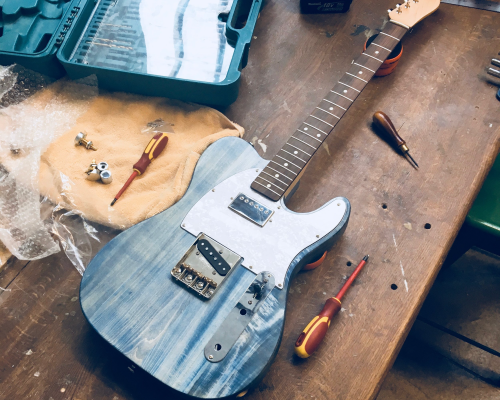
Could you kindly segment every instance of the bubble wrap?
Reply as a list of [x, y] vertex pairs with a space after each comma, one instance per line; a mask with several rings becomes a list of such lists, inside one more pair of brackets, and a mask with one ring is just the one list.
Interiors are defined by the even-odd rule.
[[0, 239], [14, 256], [20, 259], [27, 260], [39, 259], [60, 251], [60, 247], [54, 240], [51, 232], [59, 237], [57, 227], [58, 221], [47, 223], [41, 213], [41, 201], [38, 186], [38, 176], [41, 156], [51, 142], [71, 128], [79, 116], [86, 112], [91, 100], [99, 93], [94, 82], [64, 82], [64, 90], [54, 91], [54, 95], [45, 102], [33, 102], [33, 98], [23, 99], [51, 82], [46, 78], [30, 73], [22, 75], [12, 67], [4, 68], [0, 66], [0, 106], [9, 105], [0, 110]]

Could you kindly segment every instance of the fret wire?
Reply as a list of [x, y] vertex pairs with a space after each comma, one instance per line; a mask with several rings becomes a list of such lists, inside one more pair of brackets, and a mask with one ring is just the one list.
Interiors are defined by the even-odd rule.
[[372, 58], [376, 60], [381, 63], [385, 62], [381, 60], [379, 60], [379, 59], [364, 52], [361, 54]]
[[323, 142], [319, 139], [313, 136], [308, 134], [308, 133], [301, 131], [303, 130], [297, 129], [297, 131], [301, 132], [301, 133], [306, 135], [318, 141], [318, 142], [322, 143]]
[[302, 152], [310, 157], [312, 157], [312, 155], [301, 149], [287, 142], [287, 143], [284, 144], [289, 145], [294, 148]]
[[387, 51], [392, 52], [392, 50], [387, 49], [387, 48], [376, 43], [372, 42], [371, 44], [372, 44], [381, 48]]
[[[268, 165], [266, 167], [272, 170], [285, 177], [291, 181], [293, 181], [293, 179], [285, 175], [285, 174], [274, 169]], [[287, 168], [283, 167], [281, 168], [285, 168], [285, 169]], [[298, 175], [296, 174], [295, 174], [293, 175]]]
[[[291, 164], [300, 169], [302, 169], [303, 168], [295, 164], [287, 159], [282, 157], [278, 154], [275, 156], [278, 157], [286, 161], [286, 162]], [[298, 175], [284, 166], [281, 166], [286, 169], [288, 170], [296, 175]], [[270, 161], [278, 165], [281, 165], [273, 161]], [[281, 149], [282, 150], [286, 152], [285, 150]]]
[[257, 175], [257, 177], [275, 186], [279, 189], [283, 191], [287, 190], [280, 187], [280, 186], [272, 182], [271, 182], [264, 178], [260, 176], [260, 173], [258, 177]]
[[401, 40], [391, 35], [384, 32], [379, 32], [382, 34], [390, 37], [398, 41], [398, 42]]
[[[389, 55], [394, 44], [380, 37], [378, 41], [385, 44], [386, 46], [377, 43], [373, 43], [372, 51], [374, 55], [368, 54], [369, 49], [365, 50], [362, 54], [380, 63], [372, 68], [362, 64], [370, 61], [358, 57], [350, 63], [359, 67], [356, 71], [352, 68], [344, 74], [344, 77], [350, 76], [356, 78], [364, 83], [361, 89], [356, 89], [354, 81], [348, 79], [349, 84], [339, 80], [338, 82], [342, 87], [336, 86], [330, 91], [337, 96], [342, 97], [351, 102], [344, 107], [329, 99], [323, 99], [327, 104], [320, 103], [312, 112], [317, 112], [317, 110], [336, 118], [334, 122], [327, 122], [328, 117], [322, 115], [322, 119], [311, 113], [307, 119], [311, 117], [329, 126], [328, 132], [307, 122], [303, 122], [296, 131], [320, 143], [316, 146], [314, 142], [310, 143], [292, 133], [290, 138], [280, 150], [302, 162], [302, 167], [283, 156], [278, 152], [273, 159], [268, 162], [267, 169], [262, 170], [260, 174], [253, 181], [263, 189], [258, 189], [263, 195], [275, 200], [275, 195], [281, 197], [305, 168], [309, 160], [332, 130], [337, 122], [343, 117], [344, 113], [356, 99], [378, 68], [385, 60], [384, 55], [380, 55], [379, 49], [384, 49]], [[310, 153], [291, 143], [292, 137], [295, 141], [300, 142], [314, 150]], [[385, 31], [390, 32], [401, 37], [404, 33], [401, 28], [395, 27]], [[399, 42], [399, 38], [385, 32], [379, 32], [383, 35], [387, 36]], [[354, 99], [340, 93], [351, 94], [347, 89], [354, 90]], [[342, 110], [339, 117], [335, 113], [334, 105]], [[291, 146], [293, 150], [287, 151], [285, 145]], [[298, 168], [298, 172], [292, 171], [291, 167]], [[306, 160], [302, 159], [300, 154], [305, 154]], [[291, 172], [291, 176], [289, 176], [283, 171]], [[378, 54], [382, 59], [376, 58]], [[321, 137], [321, 132], [326, 137]], [[282, 165], [278, 159], [282, 159]], [[316, 132], [309, 130], [313, 128]], [[271, 167], [271, 162], [275, 167]], [[283, 180], [288, 179], [288, 183]]]
[[307, 125], [315, 129], [324, 134], [328, 136], [328, 133], [325, 132], [316, 127], [305, 122], [302, 123], [306, 125]]
[[[282, 148], [281, 150], [289, 154], [298, 159], [306, 164], [307, 164], [307, 161], [305, 161], [296, 155], [291, 153], [287, 151]], [[304, 167], [298, 167], [302, 169]], [[286, 144], [288, 144], [287, 142]]]
[[297, 138], [292, 135], [291, 138], [295, 138], [294, 139], [301, 142], [314, 149], [315, 150], [317, 150], [317, 148], [309, 144], [308, 143]]
[[358, 79], [363, 81], [363, 82], [367, 83], [369, 82], [353, 74], [347, 72], [346, 74], [354, 77]]
[[347, 109], [329, 100], [325, 99], [322, 100], [330, 103], [346, 111]]
[[373, 73], [375, 73], [377, 72], [367, 67], [362, 65], [355, 62], [352, 64], [357, 65], [370, 71]]
[[355, 101], [351, 99], [346, 96], [343, 95], [336, 92], [332, 90], [329, 91], [334, 92], [332, 93], [336, 94], [349, 100], [352, 102]]
[[289, 185], [289, 184], [282, 181], [274, 176], [271, 175], [264, 171], [261, 172], [273, 178], [274, 179], [275, 179], [287, 186]]
[[310, 113], [310, 117], [312, 117], [332, 127], [333, 129], [334, 125], [331, 124], [311, 114]]
[[340, 81], [337, 82], [352, 89], [358, 92], [359, 94], [361, 91], [344, 83]]
[[[255, 180], [254, 181], [255, 183], [265, 188], [266, 189], [271, 191], [279, 196], [281, 196], [281, 194], [276, 192], [270, 188], [260, 183]], [[260, 177], [258, 175], [258, 177], [256, 179]]]
[[338, 117], [338, 116], [323, 109], [319, 107], [315, 107], [321, 111], [333, 116], [339, 119], [340, 121], [341, 117]]

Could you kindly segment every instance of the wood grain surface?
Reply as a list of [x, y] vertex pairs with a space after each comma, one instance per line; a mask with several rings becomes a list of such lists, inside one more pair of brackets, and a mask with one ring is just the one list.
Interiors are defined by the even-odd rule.
[[[408, 332], [450, 246], [498, 150], [500, 115], [494, 87], [483, 70], [500, 49], [500, 14], [443, 4], [440, 9], [409, 32], [403, 41], [404, 52], [393, 75], [372, 80], [312, 160], [289, 207], [298, 211], [311, 211], [335, 196], [345, 196], [352, 202], [352, 216], [347, 231], [319, 269], [298, 275], [292, 285], [286, 316], [285, 333], [276, 360], [258, 388], [247, 395], [249, 399], [374, 399]], [[85, 321], [77, 303], [80, 277], [63, 253], [32, 263], [16, 261], [0, 272], [0, 286], [11, 291], [0, 290], [0, 342], [3, 350], [0, 360], [0, 399], [110, 399], [115, 400], [173, 398], [159, 383], [131, 367], [126, 360], [99, 338]], [[355, 0], [347, 14], [300, 16], [298, 1], [268, 0], [255, 29], [248, 66], [244, 69], [239, 100], [224, 112], [247, 129], [246, 137], [269, 160], [359, 54], [367, 37], [382, 27], [386, 9], [395, 5], [388, 1]], [[303, 328], [339, 288], [361, 257], [368, 253], [371, 259], [343, 301], [344, 309], [333, 322], [324, 343], [312, 357], [302, 362], [293, 357], [293, 343]], [[380, 109], [390, 116], [421, 168], [418, 172], [373, 132], [370, 125], [373, 113]]]

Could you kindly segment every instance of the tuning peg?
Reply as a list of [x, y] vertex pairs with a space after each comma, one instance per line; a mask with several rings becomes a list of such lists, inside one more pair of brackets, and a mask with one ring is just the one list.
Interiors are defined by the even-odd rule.
[[401, 8], [401, 4], [397, 4], [396, 7], [396, 12], [398, 13], [402, 13]]
[[[388, 11], [386, 12], [390, 13], [394, 10], [392, 9], [388, 9]], [[500, 54], [500, 53], [499, 52], [499, 54]]]
[[404, 3], [405, 8], [409, 8], [410, 7], [410, 3], [409, 0], [404, 0], [405, 5]]

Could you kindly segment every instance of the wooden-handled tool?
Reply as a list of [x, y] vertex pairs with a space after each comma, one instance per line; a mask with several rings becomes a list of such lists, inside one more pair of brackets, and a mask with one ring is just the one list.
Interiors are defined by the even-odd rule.
[[160, 132], [155, 135], [150, 141], [146, 147], [141, 157], [138, 162], [133, 165], [133, 172], [122, 188], [115, 197], [112, 202], [111, 205], [112, 207], [118, 199], [135, 178], [136, 176], [144, 173], [151, 162], [159, 156], [166, 146], [168, 141], [168, 137], [166, 133]]
[[386, 133], [389, 138], [400, 150], [405, 157], [415, 168], [419, 167], [413, 158], [409, 153], [409, 149], [407, 146], [405, 141], [401, 138], [389, 117], [384, 113], [378, 110], [373, 116], [373, 121], [374, 125]]
[[302, 358], [308, 358], [319, 346], [326, 334], [332, 319], [341, 309], [341, 300], [345, 293], [357, 276], [368, 260], [369, 256], [367, 254], [358, 265], [336, 296], [328, 299], [320, 313], [315, 317], [310, 322], [299, 336], [295, 344], [295, 351], [296, 355]]

